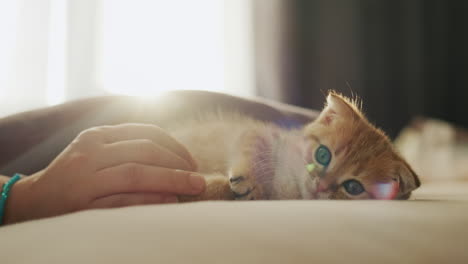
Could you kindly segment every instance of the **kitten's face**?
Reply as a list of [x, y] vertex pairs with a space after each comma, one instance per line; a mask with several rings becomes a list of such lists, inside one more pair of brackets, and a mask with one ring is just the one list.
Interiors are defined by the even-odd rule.
[[[302, 154], [303, 163], [305, 168], [298, 168], [298, 162], [294, 167], [293, 177], [295, 182], [304, 185], [300, 191], [302, 198], [321, 199], [405, 199], [409, 198], [411, 191], [417, 188], [420, 184], [418, 177], [409, 166], [394, 150], [389, 140], [382, 132], [371, 125], [355, 106], [345, 98], [335, 94], [330, 94], [327, 99], [327, 107], [323, 110], [318, 119], [304, 128], [300, 146]], [[286, 172], [286, 167], [280, 167], [281, 174]], [[289, 158], [284, 155], [282, 159]]]

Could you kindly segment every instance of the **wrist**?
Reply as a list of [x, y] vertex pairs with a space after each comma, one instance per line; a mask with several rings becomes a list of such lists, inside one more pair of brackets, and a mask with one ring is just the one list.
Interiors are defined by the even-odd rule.
[[15, 223], [23, 221], [28, 220], [31, 213], [30, 211], [33, 205], [30, 200], [31, 194], [32, 194], [31, 189], [34, 178], [30, 177], [24, 177], [18, 181], [11, 187], [8, 198], [5, 205], [3, 219], [3, 225]]

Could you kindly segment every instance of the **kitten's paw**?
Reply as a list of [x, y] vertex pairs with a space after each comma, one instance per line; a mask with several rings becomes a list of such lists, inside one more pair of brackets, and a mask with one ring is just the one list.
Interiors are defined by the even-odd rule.
[[233, 175], [232, 177], [231, 175], [229, 180], [231, 189], [234, 194], [234, 198], [237, 200], [254, 200], [259, 199], [259, 193], [257, 187], [253, 181], [248, 177], [240, 175]]

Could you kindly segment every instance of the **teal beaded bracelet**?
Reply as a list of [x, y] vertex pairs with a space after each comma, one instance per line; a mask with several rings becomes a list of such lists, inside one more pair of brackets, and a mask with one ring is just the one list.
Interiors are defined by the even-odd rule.
[[0, 198], [0, 225], [4, 224], [3, 223], [3, 221], [4, 211], [7, 199], [12, 186], [15, 183], [21, 178], [20, 174], [16, 173], [9, 181], [4, 184], [2, 190]]

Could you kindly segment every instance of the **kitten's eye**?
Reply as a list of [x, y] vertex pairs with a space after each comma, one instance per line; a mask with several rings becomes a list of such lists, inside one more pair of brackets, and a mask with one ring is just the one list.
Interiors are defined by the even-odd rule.
[[345, 189], [349, 194], [354, 195], [358, 195], [365, 191], [364, 187], [362, 185], [359, 181], [353, 180], [348, 180], [343, 183], [343, 185]]
[[317, 162], [323, 166], [328, 166], [331, 160], [332, 156], [330, 151], [326, 146], [322, 145], [320, 145], [317, 149], [315, 153], [315, 158]]

